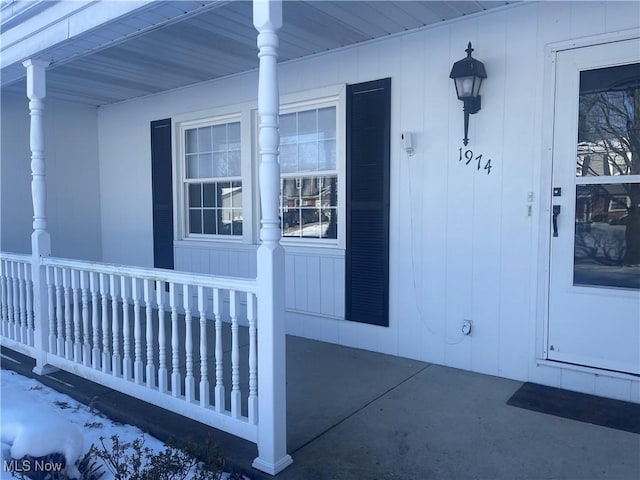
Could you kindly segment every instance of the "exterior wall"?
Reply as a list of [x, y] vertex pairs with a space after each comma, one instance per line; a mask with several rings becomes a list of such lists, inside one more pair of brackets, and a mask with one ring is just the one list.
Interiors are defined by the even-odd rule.
[[[546, 208], [551, 169], [543, 148], [544, 124], [550, 120], [544, 107], [549, 81], [545, 76], [545, 46], [552, 43], [639, 27], [640, 10], [636, 2], [544, 2], [519, 5], [414, 32], [280, 65], [280, 90], [282, 95], [333, 85], [392, 77], [390, 308], [390, 327], [383, 328], [344, 321], [344, 251], [333, 248], [286, 248], [288, 333], [515, 379], [528, 380], [640, 402], [640, 384], [623, 375], [604, 377], [589, 369], [569, 370], [538, 362], [545, 318], [545, 253], [549, 240], [541, 237], [549, 220]], [[99, 109], [102, 240], [105, 261], [151, 266], [152, 253], [149, 121], [256, 99], [257, 74], [251, 73]], [[470, 119], [470, 149], [493, 161], [490, 175], [458, 160], [463, 136], [462, 104], [457, 100], [449, 73], [453, 62], [463, 57], [468, 40], [473, 42], [475, 57], [484, 62], [489, 76], [482, 87], [483, 109]], [[208, 248], [182, 241], [176, 247], [176, 269], [254, 276], [256, 258], [245, 256], [253, 247], [213, 244]], [[403, 131], [413, 132], [415, 156], [408, 157], [402, 148], [400, 136]], [[473, 335], [463, 336], [460, 329], [465, 318], [473, 321]]]
[[[65, 102], [45, 100], [44, 118], [48, 224], [51, 237], [53, 255], [80, 259], [97, 260], [102, 256], [101, 248], [98, 170], [97, 123], [96, 109]], [[3, 94], [1, 101], [2, 129], [0, 179], [1, 227], [0, 250], [20, 253], [31, 253], [32, 214], [31, 181], [29, 134], [30, 124], [28, 101], [25, 91], [24, 97]]]

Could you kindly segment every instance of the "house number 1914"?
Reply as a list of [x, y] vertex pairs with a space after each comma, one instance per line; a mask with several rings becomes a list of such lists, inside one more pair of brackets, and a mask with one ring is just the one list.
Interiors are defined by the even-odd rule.
[[477, 165], [477, 169], [478, 171], [482, 168], [487, 171], [485, 172], [490, 175], [491, 169], [491, 159], [487, 159], [484, 163], [484, 167], [482, 167], [483, 161], [483, 155], [481, 154], [474, 157], [474, 152], [469, 149], [463, 152], [463, 148], [459, 148], [459, 163], [466, 159], [465, 165], [471, 165], [469, 164]]

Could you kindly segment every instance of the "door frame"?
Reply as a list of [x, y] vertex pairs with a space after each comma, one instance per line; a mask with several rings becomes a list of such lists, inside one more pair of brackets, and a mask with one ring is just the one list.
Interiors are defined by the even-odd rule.
[[[617, 32], [552, 43], [545, 46], [542, 97], [542, 131], [540, 161], [534, 166], [534, 177], [539, 177], [539, 208], [537, 230], [537, 255], [532, 261], [532, 280], [536, 286], [536, 300], [534, 304], [536, 322], [534, 346], [536, 363], [576, 369], [584, 371], [604, 372], [596, 367], [583, 367], [548, 359], [549, 310], [551, 241], [551, 222], [553, 169], [555, 120], [556, 67], [558, 52], [632, 39], [640, 37], [640, 29], [632, 29]], [[633, 375], [616, 372], [615, 376], [636, 379]]]

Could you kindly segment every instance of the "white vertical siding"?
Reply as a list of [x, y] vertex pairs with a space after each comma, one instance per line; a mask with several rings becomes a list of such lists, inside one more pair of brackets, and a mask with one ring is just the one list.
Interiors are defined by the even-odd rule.
[[[545, 45], [640, 26], [640, 8], [637, 2], [545, 2], [529, 3], [358, 46], [281, 65], [281, 95], [343, 83], [357, 83], [390, 76], [392, 80], [390, 274], [390, 327], [383, 328], [344, 321], [344, 252], [336, 248], [286, 248], [286, 301], [289, 333], [487, 373], [624, 398], [640, 397], [638, 383], [622, 377], [603, 381], [590, 372], [574, 372], [536, 363], [536, 349], [544, 314], [537, 299], [543, 296], [537, 274], [545, 271], [543, 245], [539, 245], [538, 230], [549, 218], [540, 208], [541, 199], [549, 195], [550, 170], [543, 144], [545, 88]], [[252, 73], [107, 107], [99, 112], [103, 260], [148, 265], [152, 262], [149, 121], [255, 99], [256, 76]], [[463, 134], [463, 112], [448, 74], [454, 62], [464, 57], [467, 41], [473, 41], [474, 56], [485, 63], [488, 75], [482, 90], [482, 109], [470, 118], [470, 150], [492, 161], [492, 173], [458, 161]], [[179, 269], [245, 276], [255, 276], [254, 246], [217, 243], [205, 248], [184, 242], [176, 245], [176, 265]], [[414, 133], [415, 155], [408, 158], [400, 144], [401, 131]], [[465, 336], [460, 332], [464, 318], [474, 321], [472, 335]], [[533, 195], [529, 217], [528, 193]]]
[[33, 213], [30, 188], [31, 183], [30, 164], [29, 131], [29, 116], [28, 101], [25, 93], [23, 98], [7, 95], [1, 97], [0, 160], [0, 250], [26, 254], [31, 252], [31, 246], [30, 237], [32, 230]]
[[[57, 256], [91, 260], [101, 259], [100, 202], [98, 171], [97, 117], [96, 108], [45, 99], [44, 116], [47, 199], [46, 209], [53, 254]], [[30, 148], [29, 144], [30, 126], [28, 102], [25, 91], [24, 97], [2, 94], [0, 111], [2, 116], [0, 166], [0, 246], [2, 250], [20, 253], [30, 253], [33, 215], [31, 192]]]
[[192, 246], [180, 243], [175, 246], [175, 265], [177, 270], [189, 271], [199, 273], [208, 273], [223, 276], [236, 276], [246, 278], [256, 278], [256, 267], [255, 258], [256, 246], [250, 245], [218, 245], [215, 249], [207, 245], [200, 245]]

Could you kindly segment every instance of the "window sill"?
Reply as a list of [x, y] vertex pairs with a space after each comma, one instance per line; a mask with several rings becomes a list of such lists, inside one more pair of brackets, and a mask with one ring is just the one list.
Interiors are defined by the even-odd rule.
[[244, 243], [242, 237], [230, 239], [215, 237], [217, 238], [205, 239], [196, 238], [188, 239], [174, 240], [174, 246], [176, 247], [211, 248], [217, 246], [222, 246], [240, 249], [253, 250], [258, 246], [250, 243]]
[[299, 255], [320, 255], [345, 257], [345, 249], [335, 244], [324, 245], [316, 243], [311, 244], [289, 243], [281, 242], [286, 254]]

